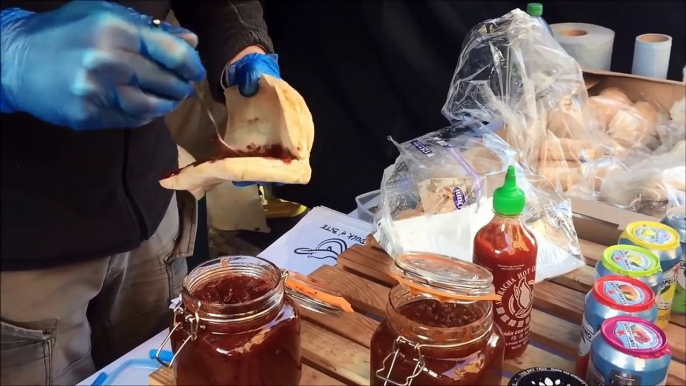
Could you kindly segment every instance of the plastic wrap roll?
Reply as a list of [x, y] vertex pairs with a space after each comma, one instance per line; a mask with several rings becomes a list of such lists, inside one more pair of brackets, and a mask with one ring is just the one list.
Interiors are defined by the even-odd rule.
[[662, 79], [666, 79], [668, 71], [672, 42], [671, 36], [660, 34], [643, 34], [636, 37], [635, 45], [632, 68], [632, 74]]
[[565, 50], [572, 57], [584, 68], [588, 69], [605, 70], [610, 70], [611, 59], [615, 33], [611, 30], [601, 26], [583, 23], [559, 23], [550, 25], [556, 40]]

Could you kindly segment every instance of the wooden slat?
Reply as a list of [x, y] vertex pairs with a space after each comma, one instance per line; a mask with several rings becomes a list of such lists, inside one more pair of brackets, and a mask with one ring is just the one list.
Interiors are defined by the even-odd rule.
[[670, 319], [671, 323], [684, 327], [686, 327], [686, 315], [678, 315], [672, 314], [670, 317]]
[[[306, 365], [304, 364], [300, 386], [317, 386], [342, 385], [344, 384]], [[174, 374], [172, 369], [166, 367], [162, 367], [148, 376], [148, 384], [152, 386], [175, 386], [175, 381]]]
[[562, 276], [553, 279], [550, 281], [579, 292], [585, 293], [589, 292], [594, 282], [595, 268], [586, 265]]
[[[385, 315], [385, 307], [380, 307], [376, 305], [388, 299], [389, 288], [369, 281], [350, 273], [327, 266], [322, 266], [309, 276], [321, 282], [327, 283], [327, 287], [339, 292], [355, 307], [361, 308], [380, 316]], [[574, 367], [570, 361], [535, 347], [531, 346], [521, 357], [505, 361], [505, 371], [514, 373], [534, 366], [545, 366], [561, 368], [572, 371]], [[350, 333], [345, 326], [352, 317], [352, 314], [342, 314], [334, 317], [336, 320], [328, 319], [324, 321], [315, 322], [336, 333], [350, 338]], [[364, 325], [374, 325], [367, 330], [358, 332], [358, 334], [370, 338], [378, 322], [368, 318], [368, 322]], [[310, 318], [319, 319], [321, 314], [311, 313], [306, 317]], [[366, 307], [362, 307], [362, 303], [369, 303]], [[547, 323], [542, 321], [542, 325]], [[365, 346], [369, 348], [369, 343]]]
[[596, 263], [602, 258], [603, 252], [607, 247], [593, 242], [582, 239], [579, 239], [579, 243], [582, 255], [586, 258], [586, 264], [592, 267], [595, 267]]
[[[570, 321], [578, 326], [581, 322], [583, 316], [585, 295], [584, 293], [553, 283], [545, 281], [537, 284], [534, 293], [534, 307], [541, 310], [561, 317], [566, 320]], [[352, 270], [363, 266], [363, 274], [383, 280], [391, 286], [396, 282], [387, 274], [391, 259], [381, 252], [377, 252], [363, 247], [358, 248], [354, 247], [338, 257], [338, 264], [343, 265]], [[686, 356], [686, 329], [671, 323], [665, 331], [674, 358], [683, 361]], [[547, 341], [546, 333], [532, 328], [532, 339]], [[343, 277], [342, 273], [339, 277], [332, 277], [327, 280], [341, 281]], [[374, 312], [379, 306], [375, 305], [366, 311]], [[384, 287], [366, 280], [368, 286], [372, 285]], [[380, 272], [374, 273], [375, 270], [381, 270]], [[352, 260], [355, 264], [349, 264]], [[375, 303], [381, 303], [377, 299]], [[357, 253], [358, 249], [362, 253]], [[369, 263], [365, 266], [365, 261]], [[372, 295], [367, 293], [368, 297]]]
[[369, 385], [369, 349], [303, 319], [301, 342], [303, 359], [305, 363], [329, 376], [347, 384]]

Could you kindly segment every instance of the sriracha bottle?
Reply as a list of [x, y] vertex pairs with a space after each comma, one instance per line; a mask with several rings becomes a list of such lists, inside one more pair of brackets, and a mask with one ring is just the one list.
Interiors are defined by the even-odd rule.
[[534, 234], [520, 222], [520, 216], [525, 206], [525, 194], [517, 187], [514, 167], [509, 165], [503, 186], [494, 191], [493, 198], [494, 218], [477, 233], [474, 240], [473, 262], [489, 270], [492, 274], [496, 292], [502, 299], [493, 303], [495, 321], [504, 335], [505, 347], [505, 359], [510, 359], [521, 355], [528, 345], [533, 297], [537, 251], [538, 246]]

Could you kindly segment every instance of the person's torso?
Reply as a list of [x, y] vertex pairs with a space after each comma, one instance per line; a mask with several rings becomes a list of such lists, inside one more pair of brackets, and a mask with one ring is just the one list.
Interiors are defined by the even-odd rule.
[[[0, 257], [1, 270], [34, 269], [65, 264], [132, 250], [155, 232], [169, 204], [173, 192], [163, 189], [158, 182], [159, 178], [177, 167], [177, 152], [175, 143], [161, 118], [139, 128], [99, 130], [77, 133], [67, 128], [54, 126], [23, 113], [0, 114], [0, 154], [2, 159], [1, 190], [1, 225], [2, 245]], [[118, 1], [144, 14], [164, 19], [169, 11], [169, 1]], [[68, 1], [2, 1], [2, 9], [17, 7], [34, 12], [44, 12], [56, 9]]]

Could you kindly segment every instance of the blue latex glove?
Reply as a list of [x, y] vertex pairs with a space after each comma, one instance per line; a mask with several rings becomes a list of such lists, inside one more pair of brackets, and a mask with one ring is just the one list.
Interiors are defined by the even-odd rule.
[[241, 95], [245, 97], [250, 97], [256, 95], [259, 89], [259, 79], [262, 74], [266, 74], [280, 79], [280, 73], [278, 63], [278, 56], [275, 54], [266, 54], [252, 53], [246, 55], [237, 61], [231, 64], [225, 74], [226, 77], [225, 82], [230, 87], [237, 86]]
[[2, 34], [2, 93], [1, 108], [3, 113], [24, 112], [56, 125], [65, 126], [77, 131], [107, 128], [138, 127], [173, 110], [182, 100], [194, 91], [191, 82], [203, 79], [205, 71], [193, 46], [197, 43], [197, 37], [187, 30], [165, 24], [160, 28], [152, 28], [150, 18], [118, 4], [101, 1], [73, 1], [52, 12], [34, 13], [15, 8], [2, 10], [0, 26]]
[[[237, 86], [241, 95], [245, 97], [250, 97], [255, 95], [259, 90], [259, 79], [262, 74], [266, 74], [280, 79], [280, 73], [278, 63], [278, 56], [274, 54], [267, 54], [251, 53], [243, 57], [230, 65], [225, 75], [226, 77], [225, 82], [230, 86]], [[234, 186], [244, 187], [256, 184], [256, 182], [234, 182]]]

